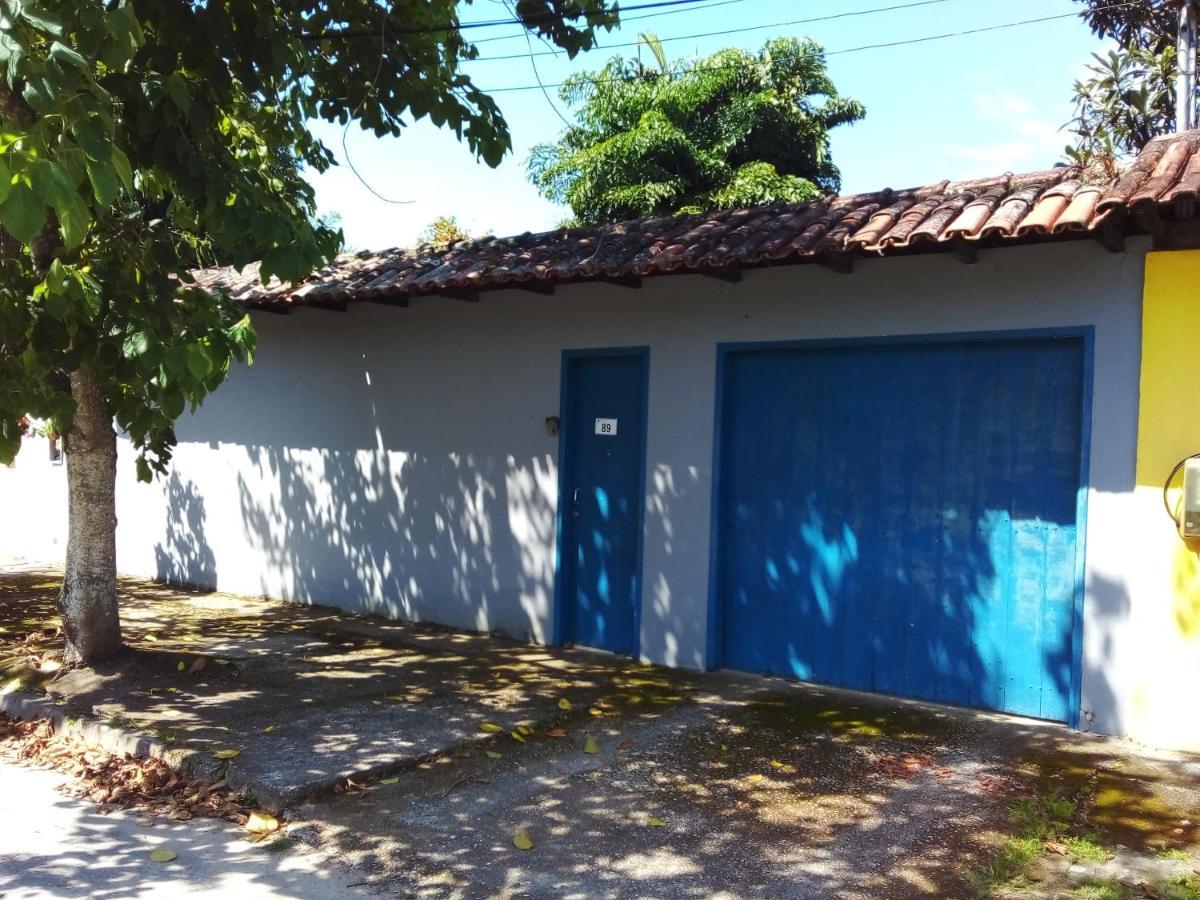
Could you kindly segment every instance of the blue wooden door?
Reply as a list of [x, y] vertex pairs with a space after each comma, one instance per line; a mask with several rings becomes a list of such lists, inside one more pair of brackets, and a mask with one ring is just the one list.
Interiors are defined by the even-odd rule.
[[832, 345], [728, 352], [724, 356], [717, 566], [719, 649], [723, 666], [873, 691], [1060, 720], [1069, 719], [1074, 670], [1077, 551], [1081, 480], [1084, 350], [1081, 338], [1033, 338], [1016, 340]]
[[636, 654], [639, 605], [647, 358], [642, 351], [568, 355], [565, 365], [566, 384], [563, 497], [563, 641], [625, 654]]

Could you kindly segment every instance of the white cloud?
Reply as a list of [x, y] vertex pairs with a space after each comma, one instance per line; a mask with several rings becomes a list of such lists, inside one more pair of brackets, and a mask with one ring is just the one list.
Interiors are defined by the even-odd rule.
[[987, 85], [972, 98], [981, 139], [979, 143], [951, 143], [947, 149], [951, 155], [974, 164], [987, 171], [1005, 171], [1013, 168], [1048, 167], [1061, 160], [1063, 148], [1067, 140], [1058, 123], [1036, 117], [1034, 104], [1024, 97], [1007, 88]]

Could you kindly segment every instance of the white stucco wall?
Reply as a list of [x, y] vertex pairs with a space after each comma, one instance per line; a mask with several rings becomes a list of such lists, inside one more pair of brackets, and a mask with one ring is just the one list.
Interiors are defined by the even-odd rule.
[[[129, 455], [123, 454], [119, 498], [119, 561], [122, 571], [510, 634], [544, 642], [552, 633], [558, 440], [545, 435], [544, 418], [558, 414], [562, 349], [646, 344], [651, 348], [641, 648], [646, 659], [696, 669], [705, 665], [716, 344], [722, 342], [982, 331], [1089, 325], [1096, 329], [1088, 525], [1082, 724], [1113, 733], [1124, 730], [1122, 682], [1146, 651], [1123, 626], [1129, 616], [1128, 573], [1139, 564], [1128, 551], [1124, 513], [1134, 486], [1141, 295], [1145, 246], [1134, 241], [1123, 255], [1084, 242], [984, 251], [977, 266], [943, 255], [861, 261], [851, 277], [808, 266], [749, 271], [738, 285], [690, 275], [647, 280], [641, 290], [594, 284], [565, 287], [552, 297], [513, 291], [486, 292], [478, 304], [426, 297], [404, 310], [361, 303], [345, 313], [303, 309], [289, 316], [255, 315], [261, 352], [177, 430], [181, 441], [171, 476], [156, 486], [135, 485]], [[33, 491], [43, 507], [35, 529], [17, 525], [0, 550], [60, 559], [64, 470], [43, 464], [44, 446], [0, 472], [0, 498], [25, 504]]]

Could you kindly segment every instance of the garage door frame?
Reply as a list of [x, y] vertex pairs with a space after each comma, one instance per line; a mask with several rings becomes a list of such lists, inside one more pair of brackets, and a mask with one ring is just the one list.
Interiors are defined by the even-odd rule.
[[1070, 339], [1082, 342], [1082, 367], [1080, 463], [1076, 510], [1076, 552], [1072, 609], [1072, 655], [1068, 701], [1068, 725], [1075, 729], [1079, 726], [1083, 640], [1083, 622], [1086, 581], [1087, 512], [1090, 478], [1094, 355], [1094, 326], [1070, 326], [1054, 328], [932, 333], [875, 337], [856, 337], [769, 341], [725, 342], [717, 343], [713, 435], [712, 481], [710, 503], [709, 578], [707, 621], [706, 668], [713, 671], [722, 667], [722, 554], [718, 551], [722, 544], [723, 440], [726, 409], [725, 394], [726, 372], [732, 356], [759, 351], [808, 350], [906, 345], [962, 344], [1044, 339]]

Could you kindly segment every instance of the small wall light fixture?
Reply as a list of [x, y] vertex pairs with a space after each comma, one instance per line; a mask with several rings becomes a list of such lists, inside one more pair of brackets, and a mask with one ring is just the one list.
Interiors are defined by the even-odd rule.
[[560, 420], [558, 416], [550, 416], [545, 419], [545, 426], [546, 434], [551, 437], [555, 437], [559, 435], [560, 429]]

